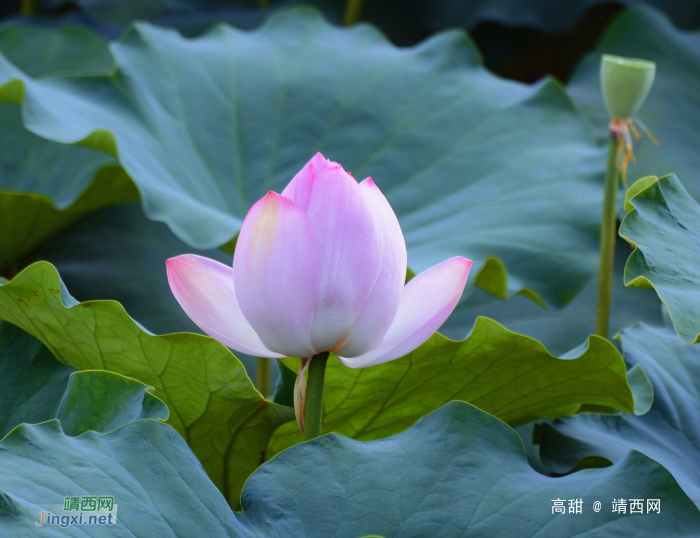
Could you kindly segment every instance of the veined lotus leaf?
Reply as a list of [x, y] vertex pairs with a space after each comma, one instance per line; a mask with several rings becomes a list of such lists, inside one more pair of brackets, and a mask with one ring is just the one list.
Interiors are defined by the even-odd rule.
[[604, 156], [562, 87], [550, 78], [532, 86], [499, 79], [484, 69], [477, 50], [462, 31], [444, 32], [411, 49], [397, 49], [369, 25], [341, 29], [327, 23], [316, 11], [301, 7], [276, 14], [254, 33], [220, 25], [198, 39], [185, 39], [174, 31], [139, 23], [109, 47], [119, 67], [112, 75], [33, 80], [0, 57], [0, 99], [23, 104], [26, 128], [46, 139], [79, 144], [116, 156], [141, 193], [145, 212], [150, 219], [166, 222], [181, 239], [196, 248], [214, 248], [234, 238], [249, 207], [271, 189], [279, 192], [317, 151], [340, 163], [359, 179], [372, 175], [395, 209], [407, 240], [410, 267], [418, 273], [453, 255], [463, 255], [475, 261], [472, 280], [503, 299], [523, 289], [536, 299], [558, 308], [572, 300], [596, 270]]
[[[589, 470], [559, 479], [539, 475], [529, 467], [519, 436], [501, 421], [462, 402], [452, 402], [424, 418], [409, 430], [390, 438], [363, 443], [332, 434], [294, 447], [259, 468], [247, 482], [242, 495], [243, 513], [233, 515], [182, 439], [168, 425], [148, 420], [132, 423], [106, 435], [92, 432], [76, 438], [64, 436], [54, 421], [36, 426], [20, 426], [0, 444], [0, 473], [3, 477], [0, 531], [11, 536], [39, 521], [41, 507], [50, 503], [61, 504], [65, 495], [92, 495], [110, 492], [119, 508], [117, 523], [111, 530], [138, 536], [165, 535], [250, 538], [309, 536], [342, 538], [420, 536], [462, 537], [468, 535], [498, 538], [512, 534], [549, 538], [610, 535], [692, 537], [700, 525], [700, 513], [663, 466], [634, 450], [621, 463], [605, 469]], [[660, 512], [651, 514], [611, 513], [612, 499], [661, 499]], [[568, 511], [569, 499], [580, 502], [581, 514], [554, 513], [555, 499]], [[81, 535], [104, 537], [104, 526], [80, 526]], [[76, 529], [51, 526], [53, 536], [71, 536]], [[592, 506], [596, 499], [604, 503], [605, 510], [594, 514]], [[42, 476], [42, 488], [36, 488], [37, 472]], [[87, 461], [92, 473], [80, 472]]]
[[139, 382], [114, 373], [102, 371], [87, 371], [79, 372], [73, 367], [60, 363], [43, 344], [29, 334], [7, 322], [0, 322], [0, 406], [3, 410], [0, 420], [0, 439], [21, 423], [39, 423], [54, 419], [60, 420], [62, 431], [68, 435], [76, 436], [90, 430], [105, 432], [114, 430], [129, 422], [148, 418], [165, 420], [168, 416], [167, 408], [160, 400], [148, 392], [150, 388]]
[[653, 183], [629, 200], [634, 209], [625, 218], [620, 228], [620, 235], [635, 247], [629, 258], [625, 268], [625, 285], [636, 287], [653, 287], [667, 308], [676, 331], [686, 344], [691, 345], [700, 340], [700, 206], [685, 190], [676, 176], [672, 175]]
[[688, 496], [700, 507], [700, 390], [700, 350], [682, 343], [670, 328], [652, 328], [642, 324], [620, 334], [626, 360], [631, 365], [641, 365], [654, 387], [654, 401], [649, 412], [641, 416], [624, 415], [615, 417], [607, 417], [591, 415], [561, 419], [542, 427], [540, 455], [546, 466], [558, 473], [566, 473], [574, 469], [605, 466], [623, 460], [631, 449], [639, 451], [658, 462], [671, 472]]
[[[416, 350], [402, 358], [365, 369], [351, 369], [343, 366], [334, 358], [329, 361], [325, 376], [323, 432], [335, 432], [358, 440], [370, 440], [389, 436], [405, 429], [427, 414], [452, 400], [465, 401], [503, 420], [512, 426], [518, 426], [539, 418], [555, 418], [589, 410], [600, 412], [635, 412], [635, 401], [626, 377], [624, 360], [612, 343], [592, 335], [585, 346], [572, 356], [561, 358], [553, 356], [538, 341], [509, 331], [489, 318], [478, 318], [472, 333], [463, 341], [450, 341], [438, 333]], [[295, 422], [280, 427], [274, 435], [268, 450], [272, 455], [302, 440]], [[298, 359], [283, 359], [283, 363], [296, 372], [298, 368]]]
[[165, 402], [171, 412], [168, 420], [186, 440], [215, 484], [222, 490], [232, 506], [237, 507], [241, 489], [245, 480], [262, 461], [270, 436], [280, 424], [293, 419], [293, 410], [267, 401], [257, 392], [245, 373], [244, 367], [229, 350], [209, 337], [188, 333], [181, 333], [159, 336], [151, 334], [129, 317], [120, 304], [113, 301], [92, 301], [79, 303], [70, 296], [54, 267], [45, 262], [38, 262], [27, 268], [7, 284], [0, 286], [0, 319], [13, 323], [36, 337], [61, 361], [82, 370], [107, 370], [138, 380], [155, 388], [155, 395]]

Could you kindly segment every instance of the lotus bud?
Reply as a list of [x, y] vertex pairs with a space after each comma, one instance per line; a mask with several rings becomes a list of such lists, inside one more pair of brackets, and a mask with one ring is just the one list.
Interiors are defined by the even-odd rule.
[[[298, 357], [302, 359], [294, 392], [295, 413], [306, 440], [320, 435], [325, 365], [331, 352], [348, 368], [366, 368], [407, 355], [430, 338], [454, 310], [462, 294], [473, 262], [457, 255], [422, 272], [406, 284], [407, 252], [403, 232], [390, 204], [370, 177], [359, 183], [342, 166], [317, 154], [297, 173], [281, 194], [270, 192], [249, 209], [240, 230], [232, 267], [195, 255], [180, 256], [167, 261], [168, 280], [175, 297], [192, 320], [208, 335], [236, 351], [266, 358]], [[308, 382], [303, 375], [308, 366]]]
[[296, 419], [301, 432], [304, 433], [304, 422], [306, 405], [308, 384], [304, 373], [308, 368], [312, 358], [302, 358], [298, 372], [294, 388], [294, 406]]
[[281, 194], [270, 192], [254, 205], [245, 217], [238, 239], [232, 267], [195, 255], [184, 255], [167, 261], [169, 284], [182, 308], [206, 334], [237, 351], [255, 356], [273, 358], [290, 357], [309, 358], [324, 352], [333, 352], [343, 364], [352, 368], [364, 368], [402, 357], [424, 343], [444, 322], [458, 303], [464, 289], [472, 262], [462, 257], [448, 259], [419, 274], [406, 285], [407, 253], [404, 238], [397, 218], [388, 202], [371, 178], [359, 183], [339, 165], [317, 154], [292, 180]]

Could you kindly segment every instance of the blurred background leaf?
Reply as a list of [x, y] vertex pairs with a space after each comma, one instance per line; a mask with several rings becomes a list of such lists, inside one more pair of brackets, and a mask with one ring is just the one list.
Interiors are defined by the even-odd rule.
[[[553, 354], [562, 355], [577, 347], [591, 334], [595, 333], [597, 306], [598, 282], [597, 277], [590, 281], [586, 287], [570, 305], [559, 311], [543, 308], [520, 293], [505, 301], [499, 299], [479, 288], [465, 301], [459, 305], [439, 331], [449, 338], [459, 340], [467, 335], [479, 315], [494, 319], [512, 331], [529, 336], [539, 341]], [[654, 291], [640, 288], [629, 288], [624, 285], [624, 268], [633, 249], [620, 239], [616, 243], [610, 334], [612, 335], [641, 321], [651, 325], [662, 326], [664, 322], [662, 313], [663, 305]]]
[[114, 69], [114, 59], [109, 51], [107, 41], [87, 28], [75, 26], [62, 28], [58, 30], [37, 28], [24, 26], [0, 26], [0, 52], [9, 61], [29, 76], [35, 78], [43, 78], [56, 76], [94, 75], [108, 73]]
[[[113, 157], [87, 148], [56, 143], [40, 137], [30, 132], [23, 126], [21, 109], [16, 103], [0, 103], [0, 229], [0, 272], [10, 276], [16, 273], [24, 263], [22, 257], [86, 214], [106, 206], [139, 198], [138, 191]], [[11, 66], [37, 79], [61, 76], [94, 75], [111, 72], [114, 61], [105, 41], [87, 28], [75, 28], [59, 31], [20, 27], [0, 27], [0, 52]]]
[[221, 26], [198, 40], [185, 40], [175, 33], [141, 23], [110, 47], [119, 67], [113, 75], [31, 81], [15, 69], [0, 70], [6, 89], [14, 84], [14, 100], [26, 84], [25, 126], [51, 140], [80, 143], [119, 156], [120, 163], [139, 188], [145, 213], [152, 220], [165, 221], [178, 236], [194, 248], [213, 248], [233, 239], [248, 208], [269, 189], [281, 189], [317, 150], [342, 164], [359, 178], [372, 176], [394, 206], [405, 233], [411, 268], [417, 273], [453, 255], [464, 255], [477, 263], [469, 284], [476, 282], [503, 299], [523, 289], [535, 299], [559, 309], [573, 299], [596, 270], [602, 155], [563, 89], [552, 79], [530, 86], [504, 81], [486, 72], [472, 43], [460, 32], [443, 33], [413, 49], [396, 49], [371, 27], [363, 26], [344, 31], [327, 24], [315, 10], [296, 9], [273, 16], [258, 33], [245, 33]]
[[[184, 243], [171, 232], [165, 224], [148, 220], [144, 215], [140, 205], [135, 202], [113, 206], [87, 216], [53, 238], [26, 258], [25, 262], [44, 260], [51, 262], [58, 270], [63, 281], [76, 299], [80, 301], [112, 299], [120, 303], [129, 314], [143, 326], [155, 334], [167, 334], [179, 332], [203, 333], [187, 316], [171, 292], [166, 275], [165, 260], [188, 252], [208, 257], [228, 265], [232, 264], [232, 255], [219, 249], [197, 250]], [[236, 352], [244, 366], [254, 379], [256, 358]], [[271, 361], [271, 379], [277, 378], [277, 361]]]

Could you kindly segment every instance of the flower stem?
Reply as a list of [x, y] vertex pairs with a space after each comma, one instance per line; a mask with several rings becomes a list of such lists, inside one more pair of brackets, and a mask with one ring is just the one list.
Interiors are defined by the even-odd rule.
[[618, 139], [612, 134], [609, 142], [607, 168], [605, 178], [603, 210], [601, 229], [599, 279], [599, 285], [596, 334], [604, 338], [608, 338], [610, 313], [614, 255], [617, 230], [616, 201], [619, 171], [617, 167], [618, 151]]
[[31, 16], [36, 14], [37, 10], [37, 0], [20, 0], [20, 10], [22, 15], [27, 16]]
[[329, 352], [325, 352], [314, 355], [311, 360], [308, 369], [308, 379], [307, 398], [304, 423], [304, 440], [307, 441], [315, 438], [321, 435], [321, 431], [323, 408], [323, 392], [326, 366], [329, 355]]
[[270, 395], [270, 381], [271, 359], [264, 357], [257, 357], [256, 366], [256, 377], [255, 381], [256, 389], [266, 398]]
[[363, 0], [347, 0], [345, 10], [343, 16], [343, 25], [351, 25], [357, 22], [360, 16], [362, 10], [363, 4]]

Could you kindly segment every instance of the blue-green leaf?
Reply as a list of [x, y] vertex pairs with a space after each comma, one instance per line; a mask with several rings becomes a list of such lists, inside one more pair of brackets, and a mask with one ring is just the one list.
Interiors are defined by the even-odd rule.
[[36, 337], [60, 360], [81, 370], [105, 370], [118, 373], [154, 387], [156, 396], [165, 402], [170, 412], [169, 421], [185, 438], [215, 484], [222, 490], [232, 506], [237, 507], [241, 488], [245, 480], [261, 462], [270, 437], [279, 425], [294, 418], [293, 410], [265, 400], [246, 376], [244, 367], [229, 350], [209, 337], [188, 333], [180, 333], [158, 336], [150, 333], [129, 317], [121, 305], [113, 301], [92, 301], [79, 303], [69, 295], [54, 267], [45, 262], [38, 262], [25, 269], [10, 282], [0, 287], [0, 318], [17, 325]]
[[[155, 536], [265, 538], [307, 536], [337, 538], [422, 536], [499, 538], [514, 535], [546, 538], [612, 536], [662, 536], [670, 538], [694, 536], [700, 524], [700, 513], [666, 469], [641, 453], [631, 450], [622, 462], [607, 469], [589, 470], [562, 478], [548, 478], [530, 469], [518, 434], [497, 419], [463, 402], [453, 402], [424, 418], [406, 432], [386, 439], [363, 443], [332, 434], [289, 449], [261, 467], [250, 478], [243, 491], [243, 513], [233, 514], [177, 433], [167, 425], [148, 420], [132, 423], [106, 435], [92, 432], [73, 439], [62, 434], [56, 422], [18, 428], [0, 444], [0, 474], [3, 478], [0, 529], [3, 535], [15, 536], [35, 524], [44, 505], [61, 504], [66, 495], [112, 495], [119, 509], [116, 526], [49, 527], [53, 536], [105, 536], [105, 532], [135, 536]], [[612, 499], [661, 499], [659, 514], [619, 514], [611, 512]], [[560, 499], [567, 511], [571, 500], [581, 499], [581, 514], [553, 514], [553, 501]], [[592, 511], [595, 500], [604, 504], [600, 514]], [[41, 488], [35, 485], [40, 474]]]
[[325, 22], [316, 11], [300, 8], [278, 13], [252, 34], [221, 25], [200, 38], [189, 40], [172, 31], [140, 23], [110, 47], [119, 67], [113, 75], [34, 81], [0, 57], [0, 99], [24, 103], [26, 127], [49, 140], [86, 145], [116, 156], [139, 189], [148, 218], [166, 222], [179, 237], [196, 248], [213, 248], [232, 240], [250, 206], [271, 189], [280, 191], [317, 150], [340, 162], [358, 178], [372, 176], [394, 206], [407, 240], [410, 267], [417, 273], [451, 256], [461, 254], [475, 261], [472, 280], [502, 298], [527, 288], [533, 297], [558, 308], [571, 301], [595, 271], [603, 156], [564, 90], [553, 79], [529, 86], [499, 79], [484, 69], [477, 50], [462, 31], [445, 32], [411, 49], [397, 49], [370, 26], [340, 29]]
[[67, 435], [76, 436], [90, 430], [104, 432], [111, 431], [127, 423], [148, 418], [164, 420], [168, 418], [167, 408], [160, 400], [148, 392], [149, 387], [139, 382], [114, 373], [99, 371], [77, 372], [76, 368], [60, 363], [43, 344], [26, 332], [5, 322], [0, 322], [0, 407], [3, 411], [0, 417], [0, 439], [21, 423], [39, 423], [54, 419], [60, 420], [62, 429]]
[[[255, 536], [239, 523], [182, 438], [171, 426], [151, 420], [144, 420], [128, 424], [110, 433], [89, 432], [77, 437], [68, 437], [62, 432], [59, 421], [52, 421], [39, 425], [22, 425], [9, 434], [0, 444], [0, 534], [7, 537], [27, 535], [29, 528], [33, 534], [56, 537], [85, 536], [99, 538], [107, 536], [156, 537], [198, 537], [221, 538]], [[37, 527], [43, 510], [55, 515], [79, 517], [79, 512], [61, 512], [66, 497], [111, 496], [116, 507], [116, 524], [68, 526], [70, 518], [65, 519], [66, 528], [56, 525]], [[88, 523], [90, 512], [84, 511], [83, 520]]]
[[587, 415], [557, 420], [549, 426], [543, 426], [540, 455], [545, 464], [557, 473], [565, 473], [574, 468], [609, 465], [623, 460], [631, 449], [637, 450], [658, 462], [670, 471], [690, 498], [700, 507], [700, 349], [684, 345], [670, 329], [658, 329], [640, 325], [622, 333], [621, 338], [626, 360], [631, 365], [641, 365], [654, 388], [654, 400], [650, 411], [642, 416], [626, 415], [611, 417]]
[[[331, 434], [288, 449], [258, 469], [247, 482], [242, 495], [243, 517], [264, 536], [307, 536], [349, 538], [375, 534], [390, 538], [406, 536], [439, 536], [445, 538], [471, 536], [488, 537], [523, 536], [543, 538], [614, 536], [695, 536], [700, 525], [700, 513], [666, 469], [640, 452], [630, 451], [619, 464], [605, 469], [585, 471], [561, 478], [548, 478], [537, 473], [528, 465], [519, 436], [499, 420], [463, 402], [452, 402], [419, 421], [415, 426], [396, 436], [376, 441], [360, 442]], [[612, 500], [619, 499], [661, 499], [660, 514], [613, 514]], [[552, 514], [553, 500], [562, 499], [568, 511], [568, 499], [582, 499], [582, 514]], [[601, 501], [603, 508], [598, 514], [593, 509], [594, 501]]]
[[[463, 339], [472, 328], [478, 316], [484, 316], [494, 319], [512, 331], [529, 336], [542, 343], [552, 354], [563, 355], [577, 347], [596, 331], [598, 281], [595, 277], [574, 301], [562, 310], [545, 309], [520, 293], [505, 302], [477, 288], [469, 298], [458, 306], [439, 331], [453, 339]], [[663, 307], [653, 290], [625, 287], [624, 282], [624, 272], [625, 264], [632, 251], [625, 241], [618, 240], [616, 245], [611, 316], [611, 335], [640, 322], [661, 326], [663, 322], [662, 311]]]
[[[515, 427], [540, 418], [552, 419], [592, 409], [598, 412], [636, 412], [632, 390], [628, 384], [623, 360], [616, 348], [606, 340], [593, 335], [572, 357], [560, 358], [553, 356], [537, 341], [510, 331], [488, 318], [478, 318], [471, 334], [463, 341], [455, 342], [437, 334], [411, 353], [399, 359], [365, 369], [349, 369], [333, 358], [329, 361], [325, 376], [323, 432], [336, 432], [355, 439], [370, 440], [389, 436], [408, 428], [420, 418], [452, 400], [468, 402]], [[300, 431], [294, 422], [280, 427], [273, 436], [268, 451], [271, 455], [301, 441]], [[283, 359], [293, 372], [298, 370], [298, 360]]]
[[653, 287], [667, 308], [676, 331], [686, 344], [691, 345], [700, 340], [700, 206], [693, 200], [675, 175], [670, 175], [653, 183], [629, 200], [633, 209], [625, 218], [620, 228], [620, 235], [635, 247], [625, 267], [625, 284], [634, 287]]

